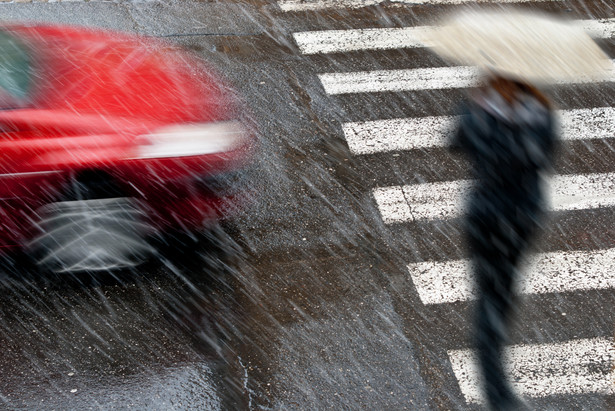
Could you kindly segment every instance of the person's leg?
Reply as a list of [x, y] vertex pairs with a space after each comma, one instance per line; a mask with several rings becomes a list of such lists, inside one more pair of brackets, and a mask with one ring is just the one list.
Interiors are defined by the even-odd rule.
[[508, 380], [502, 357], [503, 348], [508, 338], [508, 330], [515, 303], [513, 287], [517, 277], [517, 264], [527, 243], [524, 234], [530, 231], [517, 227], [511, 230], [497, 230], [498, 224], [478, 223], [471, 232], [470, 242], [474, 263], [474, 271], [479, 294], [477, 303], [476, 332], [476, 344], [479, 369], [482, 373], [485, 398], [488, 408], [495, 410], [514, 410], [523, 409]]
[[477, 262], [477, 268], [476, 272], [479, 288], [479, 297], [477, 305], [476, 339], [479, 368], [482, 374], [485, 398], [489, 408], [496, 410], [510, 409], [509, 405], [516, 403], [516, 398], [508, 382], [506, 372], [502, 358], [502, 350], [506, 341], [511, 308], [513, 303], [511, 287], [515, 269], [503, 259], [497, 259], [493, 261]]

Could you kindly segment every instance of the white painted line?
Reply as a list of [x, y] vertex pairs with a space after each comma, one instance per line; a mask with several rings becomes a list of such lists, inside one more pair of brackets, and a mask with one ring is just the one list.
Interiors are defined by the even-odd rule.
[[[455, 129], [458, 117], [454, 116], [435, 116], [429, 117], [381, 120], [366, 122], [358, 122], [346, 123], [342, 125], [343, 131], [351, 152], [358, 155], [383, 152], [442, 147], [448, 144]], [[564, 110], [558, 112], [563, 139], [569, 140], [615, 138], [615, 107], [600, 107], [588, 109]]]
[[590, 20], [582, 20], [577, 22], [593, 37], [596, 38], [611, 38], [615, 37], [615, 17], [610, 19]]
[[456, 217], [461, 213], [465, 198], [471, 189], [471, 182], [467, 180], [454, 181], [411, 185], [403, 186], [380, 187], [373, 190], [373, 194], [385, 224], [390, 224], [421, 220], [444, 219]]
[[298, 32], [293, 34], [296, 42], [303, 54], [330, 53], [337, 53], [361, 50], [381, 50], [403, 48], [414, 48], [423, 47], [423, 43], [419, 39], [420, 33], [431, 29], [431, 27], [407, 27], [405, 28], [391, 28], [369, 29], [314, 31], [308, 32]]
[[479, 71], [476, 67], [462, 66], [456, 67], [443, 67], [412, 69], [388, 70], [342, 73], [327, 73], [318, 75], [326, 92], [331, 95], [357, 93], [438, 89], [445, 89], [474, 87], [479, 84]]
[[[520, 279], [518, 287], [518, 294], [539, 294], [615, 288], [615, 248], [586, 252], [579, 251], [543, 253], [532, 256], [528, 266], [523, 270], [524, 274]], [[407, 268], [423, 304], [430, 305], [472, 300], [477, 299], [477, 293], [469, 259], [448, 261], [429, 261], [409, 264]]]
[[[326, 92], [331, 95], [358, 93], [397, 91], [430, 90], [473, 87], [479, 84], [479, 71], [477, 67], [461, 66], [454, 67], [435, 67], [414, 69], [385, 70], [342, 73], [326, 73], [318, 75]], [[572, 84], [597, 82], [583, 77], [561, 83]], [[612, 66], [606, 77], [599, 81], [615, 81], [615, 66]]]
[[[386, 0], [277, 0], [281, 9], [286, 12], [295, 11], [302, 11], [319, 10], [335, 8], [337, 9], [348, 8], [352, 9], [378, 5]], [[387, 0], [394, 3], [414, 5], [427, 4], [433, 5], [444, 4], [462, 4], [478, 1], [476, 0]], [[524, 3], [536, 0], [484, 0], [478, 2], [482, 3]], [[561, 0], [544, 0], [547, 1], [563, 1]]]
[[[375, 188], [373, 193], [384, 222], [388, 224], [422, 220], [445, 219], [457, 217], [463, 212], [465, 205], [465, 199], [469, 193], [472, 182], [468, 180], [453, 181]], [[605, 173], [603, 174], [566, 175], [554, 176], [547, 186], [548, 209], [554, 211], [590, 209], [615, 206], [615, 173]]]
[[[433, 30], [435, 26], [421, 26], [417, 27], [391, 28], [377, 28], [299, 32], [292, 34], [300, 50], [304, 54], [331, 53], [340, 53], [361, 50], [384, 50], [404, 48], [416, 48], [426, 46], [419, 40], [425, 37], [424, 33]], [[595, 38], [608, 38], [615, 37], [615, 18], [599, 20], [581, 20], [575, 21]]]
[[380, 120], [365, 122], [351, 122], [342, 124], [343, 132], [351, 152], [356, 155], [374, 154], [375, 153], [429, 148], [446, 146], [454, 133], [458, 117], [454, 116], [432, 116], [428, 117]]
[[293, 11], [300, 11], [319, 10], [331, 8], [358, 8], [376, 5], [385, 0], [278, 0], [278, 3], [281, 9], [286, 12]]
[[[615, 394], [615, 374], [613, 370], [613, 363], [615, 356], [613, 340], [606, 338], [595, 338], [591, 339], [580, 339], [561, 343], [534, 345], [517, 345], [507, 347], [504, 354], [513, 386], [520, 394], [530, 397], [544, 397], [558, 395], [585, 394], [596, 394], [611, 395]], [[474, 353], [469, 350], [455, 350], [448, 353], [453, 370], [466, 401], [470, 403], [483, 402], [479, 386], [480, 379]]]

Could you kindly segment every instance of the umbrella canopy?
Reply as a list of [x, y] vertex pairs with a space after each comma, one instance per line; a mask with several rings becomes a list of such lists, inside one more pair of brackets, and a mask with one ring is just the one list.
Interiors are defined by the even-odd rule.
[[469, 11], [450, 18], [440, 27], [427, 31], [422, 38], [425, 45], [432, 47], [437, 54], [458, 64], [481, 66], [485, 70], [537, 82], [550, 83], [572, 80], [584, 80], [589, 81], [601, 79], [613, 72], [613, 64], [607, 56], [586, 32], [579, 26], [565, 20], [557, 19], [548, 15], [509, 10], [505, 11]]

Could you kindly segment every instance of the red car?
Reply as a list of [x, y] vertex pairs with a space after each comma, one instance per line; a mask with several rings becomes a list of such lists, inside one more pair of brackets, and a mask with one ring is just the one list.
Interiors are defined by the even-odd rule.
[[204, 63], [191, 53], [158, 40], [119, 33], [73, 27], [41, 25], [11, 25], [0, 27], [0, 247], [20, 247], [33, 257], [40, 266], [56, 271], [95, 270], [131, 266], [143, 261], [152, 251], [150, 238], [181, 231], [198, 232], [240, 206], [243, 196], [236, 184], [254, 153], [255, 139], [250, 122], [236, 96]]

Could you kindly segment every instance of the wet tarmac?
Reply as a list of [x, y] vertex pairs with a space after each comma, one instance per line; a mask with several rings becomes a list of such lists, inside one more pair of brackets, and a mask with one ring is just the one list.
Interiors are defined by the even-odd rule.
[[[0, 5], [4, 19], [46, 21], [94, 25], [158, 36], [192, 49], [208, 61], [240, 91], [258, 124], [261, 143], [258, 161], [248, 174], [258, 195], [254, 204], [235, 220], [224, 224], [225, 253], [209, 252], [206, 246], [189, 256], [174, 254], [134, 271], [83, 278], [41, 277], [22, 265], [8, 266], [0, 282], [0, 342], [0, 409], [345, 409], [472, 410], [480, 407], [465, 400], [449, 358], [449, 351], [471, 347], [472, 301], [425, 306], [406, 268], [410, 262], [459, 259], [466, 256], [458, 219], [386, 225], [371, 195], [375, 187], [457, 179], [469, 175], [466, 160], [442, 148], [354, 156], [349, 150], [340, 126], [343, 122], [453, 114], [464, 95], [464, 90], [368, 93], [328, 96], [318, 78], [319, 73], [413, 68], [446, 65], [422, 49], [381, 50], [306, 56], [299, 52], [291, 33], [312, 30], [417, 26], [427, 24], [456, 6], [404, 5], [391, 2], [359, 9], [332, 9], [304, 12], [283, 12], [274, 1], [254, 1], [74, 2]], [[511, 340], [516, 344], [540, 344], [586, 338], [612, 338], [614, 293], [609, 288], [565, 293], [528, 295], [523, 300]], [[615, 216], [612, 208], [556, 212], [535, 247], [537, 252], [605, 249], [615, 246], [615, 231], [609, 228]], [[612, 139], [564, 144], [556, 168], [560, 174], [613, 172]], [[613, 83], [559, 87], [550, 93], [561, 109], [613, 106]], [[614, 395], [581, 392], [532, 399], [536, 408], [614, 410]], [[575, 18], [614, 18], [615, 8], [604, 1], [573, 1], [530, 3], [529, 7], [568, 14]], [[615, 45], [612, 39], [602, 41], [612, 58]]]

